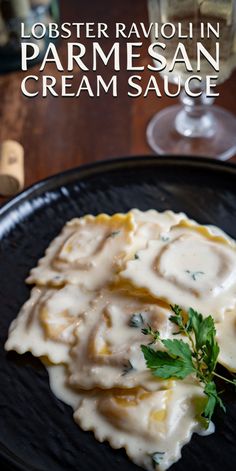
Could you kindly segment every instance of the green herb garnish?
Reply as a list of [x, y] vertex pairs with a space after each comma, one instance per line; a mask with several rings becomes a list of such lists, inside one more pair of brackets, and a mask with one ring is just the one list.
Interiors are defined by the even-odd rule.
[[168, 236], [161, 236], [161, 241], [164, 242], [168, 242], [170, 239], [170, 237]]
[[189, 274], [191, 278], [195, 281], [197, 281], [197, 277], [200, 275], [204, 275], [206, 273], [202, 271], [195, 271], [185, 270], [186, 273]]
[[152, 462], [154, 469], [156, 469], [156, 465], [159, 465], [161, 461], [162, 460], [163, 460], [165, 452], [160, 452], [158, 451], [154, 453], [151, 456]]
[[108, 233], [107, 240], [109, 238], [113, 238], [117, 236], [119, 234], [120, 234], [121, 231], [119, 229], [118, 231], [114, 231], [109, 234]]
[[148, 324], [147, 323], [147, 327], [142, 329], [142, 332], [144, 335], [148, 335], [152, 337], [152, 339], [149, 343], [148, 345], [150, 345], [154, 344], [157, 340], [160, 340], [160, 336], [159, 331], [155, 330]]
[[124, 376], [129, 373], [133, 370], [135, 369], [130, 361], [129, 359], [127, 362], [128, 363], [123, 365], [123, 369], [122, 376]]
[[219, 353], [219, 347], [216, 338], [216, 331], [213, 318], [209, 316], [205, 318], [191, 307], [188, 312], [188, 319], [185, 321], [182, 310], [178, 305], [170, 306], [174, 314], [170, 317], [170, 321], [178, 326], [178, 333], [184, 334], [188, 340], [188, 342], [176, 339], [161, 339], [158, 331], [154, 331], [150, 325], [146, 329], [142, 329], [143, 334], [151, 336], [153, 344], [159, 341], [164, 345], [165, 351], [156, 350], [149, 345], [142, 345], [141, 348], [148, 368], [151, 369], [154, 376], [165, 379], [175, 378], [182, 379], [193, 373], [199, 380], [207, 397], [207, 401], [203, 412], [203, 416], [210, 421], [216, 405], [219, 405], [225, 412], [225, 407], [217, 391], [216, 385], [214, 381], [214, 377], [218, 377], [223, 380], [236, 386], [236, 379], [231, 380], [218, 374], [215, 370]]
[[135, 328], [140, 328], [144, 323], [144, 321], [141, 313], [136, 313], [132, 315], [129, 321], [129, 326]]

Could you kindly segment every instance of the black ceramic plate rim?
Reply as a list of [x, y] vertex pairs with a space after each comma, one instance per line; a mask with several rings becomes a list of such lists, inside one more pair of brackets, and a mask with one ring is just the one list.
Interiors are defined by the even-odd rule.
[[236, 164], [231, 162], [226, 162], [215, 160], [211, 158], [184, 156], [162, 156], [164, 157], [145, 155], [143, 156], [135, 156], [123, 157], [101, 160], [96, 162], [75, 167], [66, 171], [58, 173], [41, 180], [38, 182], [33, 184], [8, 201], [0, 207], [0, 217], [6, 216], [11, 210], [16, 209], [23, 202], [28, 200], [32, 197], [40, 196], [45, 191], [53, 190], [57, 187], [71, 182], [75, 177], [77, 175], [79, 179], [90, 176], [94, 174], [103, 173], [103, 171], [119, 169], [123, 167], [124, 171], [127, 168], [135, 166], [147, 166], [155, 164], [157, 167], [162, 165], [175, 166], [199, 167], [211, 169], [222, 173], [223, 171], [230, 174], [236, 174]]
[[[78, 180], [89, 177], [95, 174], [101, 174], [105, 171], [112, 170], [121, 169], [125, 170], [129, 168], [136, 167], [156, 166], [157, 168], [164, 166], [172, 167], [181, 166], [205, 169], [210, 169], [221, 174], [236, 175], [236, 163], [218, 161], [208, 158], [197, 157], [167, 156], [161, 157], [148, 155], [146, 156], [122, 157], [100, 161], [93, 163], [73, 168], [64, 172], [53, 175], [30, 186], [16, 196], [8, 201], [0, 207], [0, 224], [4, 218], [10, 216], [12, 211], [16, 211], [21, 204], [28, 201], [33, 197], [39, 196], [46, 191], [52, 191], [61, 186], [69, 183], [77, 178]], [[6, 465], [11, 467], [16, 471], [26, 471], [25, 464], [6, 447], [0, 444], [0, 457]], [[41, 471], [32, 466], [29, 471]], [[6, 232], [6, 236], [9, 230], [9, 226]]]

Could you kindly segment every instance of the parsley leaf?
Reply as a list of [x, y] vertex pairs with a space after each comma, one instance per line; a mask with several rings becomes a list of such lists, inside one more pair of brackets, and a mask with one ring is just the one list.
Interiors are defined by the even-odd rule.
[[160, 377], [164, 379], [168, 379], [174, 377], [179, 379], [183, 379], [187, 376], [195, 371], [194, 366], [192, 362], [191, 353], [189, 346], [181, 340], [182, 341], [174, 340], [163, 340], [163, 343], [167, 349], [167, 352], [160, 351], [156, 351], [149, 346], [142, 345], [141, 348], [148, 368], [152, 369], [154, 375]]
[[[170, 321], [179, 327], [179, 331], [174, 333], [174, 335], [181, 333], [186, 338], [186, 342], [181, 339], [161, 339], [159, 332], [155, 330], [149, 325], [142, 329], [142, 333], [151, 337], [151, 342], [147, 345], [141, 345], [141, 349], [143, 353], [147, 366], [152, 372], [154, 376], [164, 379], [174, 378], [183, 379], [191, 374], [195, 374], [203, 388], [206, 397], [206, 401], [203, 416], [210, 420], [217, 404], [225, 411], [225, 407], [218, 392], [214, 381], [214, 377], [218, 377], [227, 382], [236, 386], [236, 379], [231, 380], [218, 374], [215, 370], [220, 349], [216, 339], [216, 330], [212, 316], [205, 317], [190, 307], [186, 316], [178, 305], [170, 306], [174, 314], [170, 317]], [[150, 346], [156, 344], [158, 340], [163, 346], [165, 351], [159, 350]]]
[[216, 332], [213, 318], [210, 316], [203, 318], [202, 314], [199, 313], [191, 308], [190, 308], [188, 312], [188, 331], [191, 332], [191, 330], [194, 332], [196, 344], [196, 348], [198, 349], [202, 348], [207, 341], [211, 342], [215, 336]]
[[179, 356], [181, 358], [191, 362], [192, 365], [191, 352], [189, 345], [181, 340], [175, 340], [166, 339], [162, 341], [163, 344], [167, 349], [169, 353], [175, 356]]
[[217, 404], [226, 412], [226, 409], [222, 401], [217, 392], [215, 382], [211, 381], [205, 385], [204, 392], [207, 396], [207, 402], [203, 413], [204, 417], [208, 418], [210, 421], [213, 414], [215, 408]]

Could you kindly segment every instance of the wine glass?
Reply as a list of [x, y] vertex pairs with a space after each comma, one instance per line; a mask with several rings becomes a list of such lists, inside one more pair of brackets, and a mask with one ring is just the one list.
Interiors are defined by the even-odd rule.
[[[169, 81], [175, 84], [179, 82], [183, 84], [190, 74], [203, 77], [203, 82], [206, 75], [217, 75], [217, 85], [224, 82], [230, 75], [236, 64], [236, 0], [148, 0], [149, 21], [160, 24], [171, 23], [177, 26], [181, 22], [182, 33], [189, 32], [189, 23], [193, 23], [193, 39], [178, 39], [176, 35], [171, 39], [156, 39], [153, 35], [152, 42], [166, 42], [166, 49], [161, 53], [165, 56], [167, 63], [167, 69], [162, 71], [160, 75], [167, 74]], [[233, 114], [213, 104], [214, 98], [208, 98], [204, 92], [205, 86], [200, 91], [199, 80], [191, 80], [192, 86], [191, 91], [203, 93], [197, 97], [190, 97], [183, 89], [180, 95], [180, 105], [172, 106], [156, 114], [149, 123], [147, 129], [147, 139], [151, 148], [158, 154], [174, 154], [206, 156], [223, 160], [230, 159], [236, 152], [236, 119]], [[212, 55], [215, 50], [215, 42], [219, 40], [220, 60], [220, 71], [215, 73], [207, 60], [201, 61], [201, 71], [198, 72], [194, 46], [198, 40], [202, 42]], [[185, 46], [194, 71], [189, 73], [181, 62], [176, 65], [173, 72], [168, 72], [168, 65], [172, 61], [178, 42], [182, 42]], [[200, 39], [200, 23], [210, 23], [214, 27], [219, 23], [220, 35], [218, 39], [213, 35], [205, 39]]]
[[[0, 73], [20, 69], [21, 67], [21, 44], [23, 40], [21, 37], [21, 23], [24, 23], [24, 29], [26, 34], [30, 34], [33, 24], [38, 23], [43, 24], [47, 27], [50, 22], [59, 22], [59, 5], [58, 0], [0, 0]], [[30, 61], [32, 65], [42, 60], [45, 51], [49, 41], [48, 33], [43, 39], [36, 39], [31, 37], [30, 41], [38, 45], [40, 52], [39, 56], [34, 61]]]

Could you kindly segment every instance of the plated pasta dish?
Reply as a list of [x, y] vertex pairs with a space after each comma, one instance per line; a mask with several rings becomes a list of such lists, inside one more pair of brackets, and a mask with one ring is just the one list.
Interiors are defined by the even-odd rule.
[[125, 214], [86, 216], [68, 221], [59, 235], [52, 241], [43, 257], [31, 271], [26, 281], [33, 286], [30, 296], [11, 325], [5, 347], [7, 351], [14, 350], [20, 354], [30, 352], [41, 359], [48, 371], [51, 389], [58, 398], [72, 406], [76, 423], [84, 430], [91, 430], [99, 441], [108, 441], [113, 448], [124, 448], [131, 461], [147, 470], [166, 470], [181, 457], [182, 447], [189, 442], [193, 433], [207, 434], [215, 432], [211, 418], [215, 405], [224, 406], [215, 388], [216, 364], [221, 363], [231, 374], [236, 371], [236, 243], [220, 229], [212, 226], [204, 226], [188, 218], [184, 213], [149, 211], [134, 209]]

